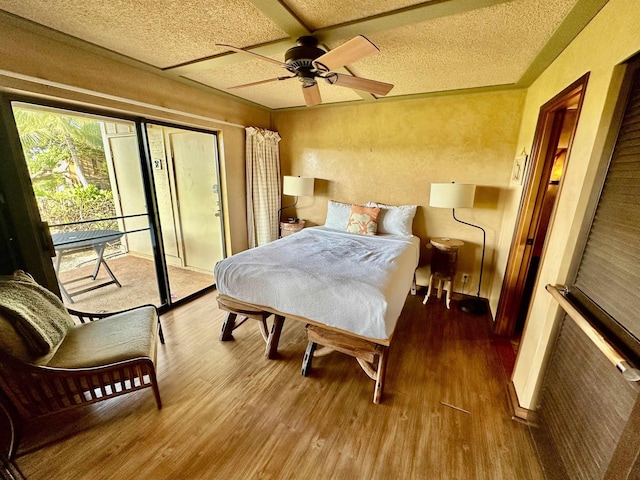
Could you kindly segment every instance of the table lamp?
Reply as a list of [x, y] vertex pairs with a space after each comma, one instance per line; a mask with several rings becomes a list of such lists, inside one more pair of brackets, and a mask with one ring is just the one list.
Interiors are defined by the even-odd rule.
[[314, 177], [287, 176], [283, 176], [283, 194], [296, 197], [294, 203], [280, 209], [279, 212], [278, 218], [280, 218], [280, 214], [282, 210], [296, 206], [299, 196], [313, 196], [314, 190]]
[[473, 314], [483, 314], [487, 312], [487, 308], [485, 300], [480, 297], [481, 286], [486, 242], [486, 232], [482, 227], [466, 222], [459, 220], [455, 215], [455, 208], [473, 208], [476, 186], [473, 184], [459, 184], [453, 183], [431, 183], [429, 206], [440, 208], [451, 208], [454, 221], [480, 229], [483, 234], [482, 255], [478, 287], [476, 298], [469, 298], [461, 300], [457, 305], [462, 311]]

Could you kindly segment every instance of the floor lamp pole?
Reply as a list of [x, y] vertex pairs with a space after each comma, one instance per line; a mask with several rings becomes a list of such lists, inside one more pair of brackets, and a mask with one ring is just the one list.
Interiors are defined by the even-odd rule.
[[452, 212], [454, 220], [460, 223], [480, 229], [483, 234], [481, 265], [477, 294], [476, 298], [464, 299], [459, 302], [458, 305], [461, 310], [468, 313], [477, 314], [483, 314], [487, 312], [486, 302], [480, 296], [484, 262], [486, 241], [486, 232], [482, 227], [460, 220], [455, 215], [455, 208], [453, 208]]
[[281, 212], [286, 209], [289, 208], [293, 207], [297, 204], [298, 200], [299, 197], [297, 196], [296, 195], [294, 203], [285, 207], [281, 207], [278, 211], [278, 230], [279, 234], [278, 235], [280, 238], [281, 234], [281, 229], [280, 225], [281, 219]]

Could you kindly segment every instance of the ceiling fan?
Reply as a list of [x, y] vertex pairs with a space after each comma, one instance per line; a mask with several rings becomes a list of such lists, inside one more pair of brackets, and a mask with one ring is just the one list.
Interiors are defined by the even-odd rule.
[[371, 54], [380, 52], [378, 48], [364, 36], [359, 35], [328, 52], [318, 47], [318, 40], [312, 36], [303, 36], [297, 39], [297, 45], [287, 50], [285, 54], [285, 63], [265, 56], [229, 45], [223, 44], [215, 44], [236, 52], [243, 53], [276, 64], [288, 71], [292, 75], [273, 78], [231, 87], [232, 89], [248, 87], [297, 77], [302, 84], [302, 89], [306, 105], [313, 106], [322, 103], [317, 79], [323, 79], [330, 84], [360, 90], [381, 96], [387, 95], [394, 86], [391, 84], [335, 72], [335, 70], [359, 60]]

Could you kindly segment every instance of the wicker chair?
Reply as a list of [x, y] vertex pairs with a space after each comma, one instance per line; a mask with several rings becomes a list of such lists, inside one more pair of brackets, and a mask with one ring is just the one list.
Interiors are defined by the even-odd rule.
[[[156, 309], [152, 304], [120, 312], [105, 314], [91, 314], [69, 310], [74, 322], [55, 351], [45, 356], [35, 357], [29, 350], [11, 322], [0, 314], [0, 388], [12, 411], [12, 438], [16, 438], [16, 421], [48, 415], [56, 412], [105, 400], [148, 387], [152, 387], [158, 410], [162, 405], [155, 372], [157, 337], [164, 343], [161, 325]], [[13, 450], [10, 454], [14, 454], [18, 442], [14, 441]]]

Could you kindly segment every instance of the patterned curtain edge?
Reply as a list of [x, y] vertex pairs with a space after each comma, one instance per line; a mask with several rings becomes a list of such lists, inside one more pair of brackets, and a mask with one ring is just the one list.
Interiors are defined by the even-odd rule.
[[248, 244], [250, 249], [278, 238], [279, 230], [279, 222], [278, 213], [281, 206], [281, 193], [279, 147], [280, 136], [277, 132], [255, 127], [246, 127], [246, 178], [247, 222]]

